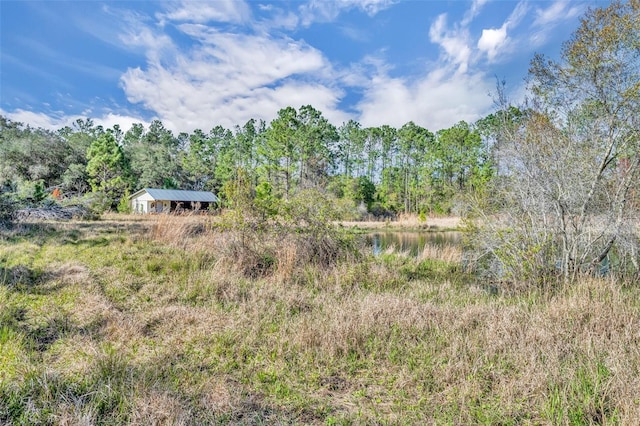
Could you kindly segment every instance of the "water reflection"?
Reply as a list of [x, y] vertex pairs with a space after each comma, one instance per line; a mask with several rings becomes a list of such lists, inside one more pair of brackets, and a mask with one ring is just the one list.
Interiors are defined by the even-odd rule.
[[406, 252], [412, 256], [417, 256], [422, 253], [426, 245], [433, 245], [439, 247], [459, 245], [461, 240], [461, 233], [454, 231], [445, 231], [441, 232], [380, 232], [372, 233], [367, 236], [367, 241], [374, 255], [378, 255], [388, 249], [392, 248], [396, 251], [401, 252]]

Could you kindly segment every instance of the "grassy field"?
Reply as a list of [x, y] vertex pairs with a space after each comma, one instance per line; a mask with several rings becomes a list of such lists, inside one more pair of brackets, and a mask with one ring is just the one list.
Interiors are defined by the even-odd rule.
[[417, 258], [390, 252], [377, 257], [355, 253], [352, 242], [318, 236], [322, 250], [308, 246], [297, 234], [271, 234], [265, 231], [229, 231], [211, 225], [206, 218], [123, 218], [115, 216], [95, 222], [24, 224], [2, 231], [0, 242], [0, 424], [466, 424], [640, 424], [640, 288], [611, 280], [587, 280], [569, 288], [521, 290], [491, 287], [460, 271], [458, 248], [432, 248]]

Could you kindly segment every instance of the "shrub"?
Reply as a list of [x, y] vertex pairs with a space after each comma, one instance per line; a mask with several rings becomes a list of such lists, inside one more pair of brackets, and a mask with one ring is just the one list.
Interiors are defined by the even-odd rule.
[[216, 245], [223, 247], [225, 263], [231, 265], [245, 276], [254, 277], [277, 274], [282, 279], [290, 278], [296, 272], [308, 265], [327, 267], [337, 264], [341, 260], [356, 252], [353, 238], [333, 226], [332, 222], [337, 214], [332, 207], [333, 203], [323, 194], [314, 189], [301, 192], [289, 200], [282, 203], [278, 213], [269, 220], [264, 221], [257, 217], [233, 211], [227, 212], [216, 227], [221, 233]]
[[124, 194], [121, 196], [117, 206], [117, 210], [119, 213], [128, 214], [132, 213], [131, 205], [129, 201], [129, 197], [130, 195], [129, 190], [125, 190]]
[[0, 193], [0, 223], [6, 223], [11, 221], [13, 217], [14, 212], [16, 208], [16, 203], [9, 195], [4, 193]]

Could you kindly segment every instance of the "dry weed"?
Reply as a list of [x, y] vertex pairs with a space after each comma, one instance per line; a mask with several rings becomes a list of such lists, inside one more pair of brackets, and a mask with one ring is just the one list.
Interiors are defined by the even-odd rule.
[[229, 326], [228, 320], [224, 314], [205, 308], [170, 305], [155, 309], [148, 313], [141, 315], [140, 320], [143, 325], [142, 331], [145, 336], [161, 339], [165, 347], [172, 348], [179, 347], [186, 342], [193, 341], [222, 332]]
[[462, 250], [459, 246], [449, 245], [442, 245], [426, 244], [417, 258], [421, 260], [429, 259], [442, 261], [455, 264], [460, 264], [462, 257]]
[[289, 280], [292, 278], [298, 264], [300, 258], [296, 244], [289, 240], [290, 241], [283, 241], [281, 245], [278, 248], [277, 254], [276, 277], [277, 279], [282, 281]]
[[[636, 424], [640, 418], [640, 309], [637, 289], [609, 280], [590, 278], [571, 286], [490, 295], [479, 286], [408, 277], [399, 267], [420, 265], [421, 260], [378, 261], [372, 257], [326, 265], [310, 261], [321, 252], [289, 234], [280, 239], [254, 239], [257, 254], [273, 253], [272, 273], [252, 279], [238, 269], [229, 247], [237, 242], [238, 234], [209, 230], [194, 234], [185, 227], [171, 235], [171, 217], [159, 217], [165, 224], [159, 245], [132, 244], [126, 250], [139, 250], [162, 267], [156, 272], [145, 270], [144, 286], [134, 291], [128, 288], [127, 275], [116, 262], [106, 266], [83, 258], [51, 268], [67, 286], [46, 288], [52, 295], [23, 294], [8, 286], [0, 291], [0, 307], [9, 307], [27, 300], [38, 300], [26, 309], [24, 324], [14, 321], [12, 327], [24, 327], [68, 315], [68, 326], [51, 347], [34, 355], [22, 347], [29, 337], [18, 328], [7, 335], [17, 350], [15, 386], [26, 386], [19, 377], [35, 369], [50, 370], [69, 383], [82, 377], [99, 377], [87, 392], [99, 393], [107, 382], [128, 402], [117, 414], [135, 424], [190, 424], [218, 420], [240, 423], [281, 422], [317, 423], [326, 422], [433, 424], [525, 424], [604, 423]], [[87, 405], [53, 394], [54, 423], [98, 422], [103, 420]], [[450, 263], [460, 258], [457, 249], [428, 247], [422, 256]], [[187, 251], [164, 249], [162, 245], [175, 247], [173, 238], [186, 239]], [[193, 259], [203, 259], [199, 249], [211, 255], [194, 267]], [[99, 248], [118, 252], [122, 246]], [[25, 393], [24, 400], [38, 397]], [[164, 265], [175, 261], [175, 269]]]
[[151, 226], [150, 237], [154, 240], [158, 240], [179, 247], [183, 247], [194, 237], [200, 234], [205, 233], [208, 227], [209, 220], [201, 216], [191, 215], [176, 216], [168, 215], [155, 215]]
[[304, 316], [296, 326], [296, 330], [288, 330], [288, 334], [292, 337], [294, 343], [302, 350], [315, 349], [334, 357], [338, 357], [347, 354], [352, 350], [363, 351], [368, 338], [374, 336], [384, 341], [396, 326], [398, 329], [429, 328], [435, 324], [435, 317], [441, 315], [438, 309], [429, 305], [386, 294], [364, 294], [360, 293], [347, 299], [326, 301], [323, 305], [323, 309], [314, 314]]
[[56, 424], [62, 426], [92, 426], [96, 424], [97, 414], [88, 409], [81, 401], [69, 401], [61, 405], [54, 416]]
[[66, 263], [55, 269], [52, 273], [55, 278], [59, 279], [63, 282], [70, 284], [74, 284], [87, 283], [89, 280], [89, 270], [85, 265], [73, 262], [75, 263]]
[[130, 424], [143, 426], [152, 425], [154, 426], [167, 425], [175, 426], [192, 424], [192, 414], [183, 400], [165, 391], [151, 390], [137, 397], [135, 401]]

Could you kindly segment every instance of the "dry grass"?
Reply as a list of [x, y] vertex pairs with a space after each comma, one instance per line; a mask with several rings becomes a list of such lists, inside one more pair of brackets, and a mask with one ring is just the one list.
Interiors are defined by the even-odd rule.
[[133, 414], [130, 420], [130, 424], [143, 426], [150, 425], [183, 425], [192, 424], [193, 420], [187, 404], [183, 401], [167, 392], [157, 391], [153, 391], [139, 396], [135, 399]]
[[151, 223], [150, 239], [194, 252], [216, 255], [218, 269], [225, 269], [229, 272], [235, 272], [251, 278], [274, 276], [280, 280], [292, 279], [296, 273], [309, 264], [329, 266], [354, 253], [350, 240], [341, 233], [328, 227], [324, 229], [314, 229], [301, 226], [294, 229], [288, 229], [273, 223], [249, 223], [238, 226], [234, 223], [225, 222], [225, 218], [206, 219], [180, 216], [160, 215]]
[[462, 220], [458, 217], [427, 217], [426, 220], [422, 220], [416, 215], [399, 215], [398, 219], [391, 221], [342, 221], [338, 223], [344, 227], [371, 230], [391, 229], [431, 230], [455, 230], [460, 228]]
[[308, 263], [307, 247], [294, 240], [274, 241], [274, 272], [256, 278], [239, 271], [228, 254], [229, 234], [211, 230], [206, 222], [160, 216], [146, 228], [148, 233], [127, 235], [95, 230], [65, 241], [69, 228], [36, 247], [26, 239], [0, 245], [0, 257], [10, 269], [20, 266], [28, 277], [42, 270], [38, 283], [4, 282], [0, 287], [0, 423], [115, 424], [383, 424], [636, 424], [640, 422], [640, 290], [611, 280], [587, 279], [572, 287], [492, 295], [479, 283], [459, 281], [454, 264], [461, 254], [455, 247], [427, 248], [421, 257], [346, 258], [332, 264]]
[[437, 260], [450, 263], [459, 264], [462, 259], [462, 250], [459, 246], [449, 245], [440, 245], [428, 244], [424, 246], [423, 250], [418, 257], [419, 260], [425, 260], [429, 259], [433, 260]]

